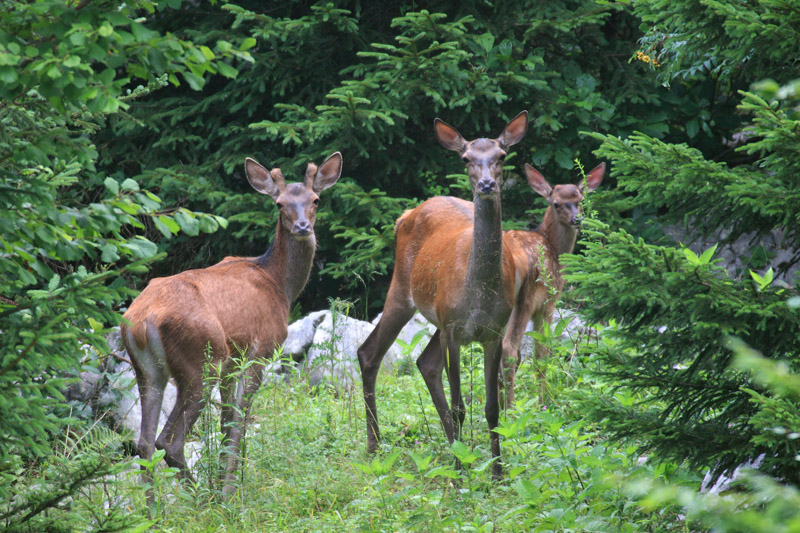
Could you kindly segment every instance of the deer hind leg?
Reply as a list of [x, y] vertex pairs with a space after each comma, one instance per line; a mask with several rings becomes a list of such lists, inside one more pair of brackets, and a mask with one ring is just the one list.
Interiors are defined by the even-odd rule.
[[198, 418], [202, 405], [203, 383], [201, 370], [197, 369], [183, 374], [177, 382], [177, 400], [160, 435], [156, 441], [156, 447], [165, 451], [165, 459], [169, 466], [180, 469], [180, 476], [187, 479], [193, 479], [189, 471], [184, 452], [186, 437]]
[[407, 298], [403, 298], [390, 288], [380, 321], [357, 351], [361, 373], [367, 421], [367, 449], [368, 453], [376, 452], [380, 438], [380, 433], [378, 425], [375, 395], [375, 389], [378, 372], [383, 358], [395, 340], [405, 324], [413, 317], [414, 309]]
[[501, 371], [499, 375], [502, 380], [502, 385], [499, 390], [505, 392], [505, 398], [500, 401], [504, 408], [513, 408], [515, 401], [515, 381], [516, 373], [520, 363], [520, 345], [525, 332], [528, 321], [537, 305], [541, 305], [537, 298], [542, 298], [536, 293], [530, 297], [527, 293], [527, 287], [523, 287], [512, 310], [501, 345]]
[[529, 315], [523, 313], [519, 313], [515, 310], [512, 314], [507, 328], [501, 343], [500, 368], [497, 379], [501, 382], [498, 388], [498, 400], [503, 409], [513, 408], [515, 404], [515, 382], [516, 372], [520, 363], [520, 346]]
[[[211, 340], [202, 343], [198, 342], [182, 347], [166, 346], [171, 358], [170, 363], [177, 386], [177, 400], [156, 442], [156, 447], [165, 451], [165, 459], [169, 466], [179, 468], [181, 477], [192, 480], [184, 454], [186, 437], [196, 421], [201, 411], [203, 398], [203, 380], [204, 372], [203, 357], [206, 347], [210, 344], [213, 354], [222, 354], [226, 357], [225, 346]], [[194, 328], [199, 334], [196, 338], [215, 339], [213, 334], [204, 334], [202, 329]], [[186, 329], [191, 328], [193, 324], [185, 324]], [[175, 337], [171, 335], [167, 339]]]
[[246, 427], [246, 421], [254, 396], [262, 382], [263, 374], [263, 366], [259, 363], [253, 363], [242, 372], [226, 372], [222, 386], [222, 398], [221, 423], [224, 443], [226, 448], [225, 466], [222, 482], [224, 496], [228, 496], [234, 493], [236, 488], [234, 483], [239, 463], [241, 441], [245, 437]]
[[[547, 390], [545, 360], [549, 357], [550, 351], [549, 347], [538, 339], [534, 340], [534, 348], [536, 371], [537, 380], [540, 387], [540, 400], [543, 405], [546, 400], [546, 394]], [[552, 320], [552, 309], [548, 315], [547, 309], [544, 308], [534, 313], [532, 319], [534, 332], [538, 333], [542, 333], [546, 324], [549, 325]]]
[[135, 373], [142, 409], [140, 437], [138, 443], [138, 453], [141, 458], [149, 461], [152, 457], [155, 446], [156, 434], [163, 398], [164, 390], [169, 379], [169, 375], [162, 345], [155, 327], [147, 324], [147, 344], [142, 350], [137, 347], [130, 329], [125, 328], [123, 333], [125, 344]]
[[494, 431], [499, 422], [499, 410], [498, 385], [500, 362], [502, 355], [502, 344], [499, 339], [496, 341], [484, 343], [484, 369], [486, 389], [486, 395], [485, 414], [489, 429], [491, 450], [494, 461], [492, 465], [492, 477], [498, 481], [503, 476], [500, 456], [500, 435]]

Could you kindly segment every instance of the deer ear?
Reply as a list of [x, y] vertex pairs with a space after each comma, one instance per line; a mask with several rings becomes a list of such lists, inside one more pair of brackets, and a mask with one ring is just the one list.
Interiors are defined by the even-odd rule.
[[527, 130], [528, 122], [528, 112], [525, 110], [520, 113], [508, 123], [501, 134], [497, 139], [503, 149], [505, 149], [518, 143], [524, 138]]
[[435, 134], [438, 141], [444, 148], [461, 153], [464, 149], [467, 143], [458, 131], [454, 128], [438, 118], [435, 118], [434, 125]]
[[341, 153], [337, 151], [327, 158], [319, 167], [314, 177], [312, 188], [316, 194], [333, 186], [338, 180], [341, 174], [342, 166], [342, 157]]
[[549, 198], [552, 188], [543, 175], [530, 165], [526, 163], [524, 167], [526, 178], [529, 184], [537, 193], [546, 198]]
[[598, 188], [601, 183], [603, 179], [606, 167], [606, 164], [603, 162], [598, 165], [587, 174], [585, 179], [586, 187], [590, 192]]
[[285, 187], [285, 181], [279, 169], [274, 169], [272, 174], [264, 167], [254, 160], [248, 157], [245, 161], [245, 170], [248, 181], [255, 190], [263, 194], [267, 194], [274, 199], [277, 198]]

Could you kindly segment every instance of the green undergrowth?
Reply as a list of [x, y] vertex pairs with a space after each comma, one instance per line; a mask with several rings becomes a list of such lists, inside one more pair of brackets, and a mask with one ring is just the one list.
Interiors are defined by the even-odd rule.
[[[484, 395], [480, 348], [465, 350], [461, 379], [468, 411], [461, 441], [449, 447], [424, 384], [413, 364], [397, 364], [395, 372], [382, 375], [378, 383], [378, 407], [383, 439], [382, 450], [372, 457], [365, 453], [366, 427], [359, 384], [349, 389], [309, 388], [301, 378], [267, 380], [254, 401], [237, 495], [224, 502], [199, 471], [197, 485], [179, 484], [168, 469], [160, 469], [156, 475], [157, 501], [153, 528], [170, 531], [684, 531], [687, 527], [675, 507], [667, 505], [645, 512], [626, 488], [635, 480], [674, 484], [697, 490], [699, 479], [668, 463], [653, 463], [635, 453], [636, 446], [623, 446], [606, 441], [596, 429], [583, 421], [562, 392], [582, 386], [583, 367], [570, 357], [568, 344], [547, 363], [550, 399], [546, 408], [540, 402], [531, 361], [520, 367], [517, 408], [506, 411], [501, 421], [506, 478], [501, 482], [492, 482], [488, 433], [483, 415]], [[220, 448], [209, 446], [202, 419], [194, 438], [205, 443], [200, 454], [220, 454]], [[132, 499], [143, 505], [143, 495], [136, 476], [130, 478]], [[464, 466], [458, 469], [454, 457]]]

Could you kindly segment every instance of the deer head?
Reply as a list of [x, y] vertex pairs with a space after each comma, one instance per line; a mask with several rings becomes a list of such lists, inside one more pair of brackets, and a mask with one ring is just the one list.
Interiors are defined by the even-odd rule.
[[434, 121], [434, 128], [437, 140], [444, 148], [457, 152], [465, 163], [474, 197], [488, 198], [497, 197], [500, 191], [503, 163], [509, 147], [515, 145], [524, 138], [527, 128], [527, 111], [523, 111], [508, 123], [498, 138], [494, 139], [481, 138], [471, 141], [466, 141], [456, 129], [437, 118]]
[[308, 164], [304, 182], [287, 184], [280, 168], [275, 168], [270, 171], [251, 158], [246, 158], [245, 169], [248, 180], [253, 188], [260, 193], [268, 195], [275, 201], [279, 211], [279, 225], [289, 234], [297, 240], [304, 240], [313, 236], [313, 231], [320, 192], [334, 185], [340, 177], [342, 165], [342, 155], [337, 151], [318, 166], [312, 162]]
[[[530, 165], [525, 163], [525, 172], [527, 180], [532, 188], [539, 194], [545, 198], [555, 214], [557, 221], [561, 224], [574, 228], [578, 228], [582, 222], [581, 205], [585, 191], [583, 181], [576, 185], [570, 184], [551, 186], [540, 172]], [[601, 184], [605, 170], [605, 163], [601, 163], [586, 175], [585, 188], [592, 192]]]

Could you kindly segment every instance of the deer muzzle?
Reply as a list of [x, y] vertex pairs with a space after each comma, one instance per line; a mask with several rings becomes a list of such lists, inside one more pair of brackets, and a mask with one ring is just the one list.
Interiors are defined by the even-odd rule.
[[483, 178], [477, 182], [477, 189], [480, 195], [490, 195], [494, 193], [497, 189], [497, 184], [495, 180], [491, 178]]
[[310, 222], [306, 220], [301, 220], [294, 223], [292, 230], [292, 234], [297, 238], [306, 238], [313, 232], [313, 228]]

